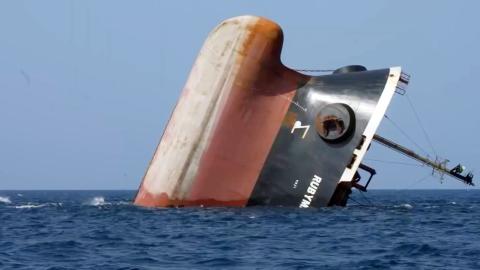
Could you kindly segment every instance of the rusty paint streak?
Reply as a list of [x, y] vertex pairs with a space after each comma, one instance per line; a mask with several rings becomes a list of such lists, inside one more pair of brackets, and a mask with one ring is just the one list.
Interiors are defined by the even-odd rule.
[[[217, 33], [221, 28], [229, 23], [238, 24], [247, 22], [246, 29], [248, 36], [238, 49], [231, 48], [229, 58], [236, 54], [236, 70], [231, 70], [223, 74], [237, 73], [230, 89], [224, 89], [228, 75], [217, 84], [225, 92], [215, 96], [209, 107], [201, 125], [203, 129], [195, 140], [170, 198], [167, 193], [154, 194], [144, 187], [143, 181], [134, 203], [145, 206], [193, 206], [197, 205], [212, 206], [244, 206], [247, 202], [279, 129], [282, 124], [293, 125], [296, 115], [286, 114], [296, 90], [310, 79], [310, 76], [301, 74], [282, 65], [280, 58], [283, 40], [283, 34], [279, 26], [273, 22], [262, 18], [253, 17], [243, 21], [236, 19], [226, 21], [216, 28], [213, 33]], [[200, 155], [200, 163], [192, 184], [185, 197], [177, 196], [181, 193], [180, 188], [194, 155]], [[225, 57], [229, 46], [225, 46], [219, 55], [215, 57]], [[209, 138], [209, 143], [200, 150], [200, 142]], [[181, 99], [185, 97], [188, 92], [196, 89], [184, 89]], [[214, 125], [207, 135], [206, 127], [215, 121]], [[213, 119], [214, 110], [218, 110], [218, 119]], [[168, 125], [163, 135], [167, 137]], [[160, 182], [167, 179], [155, 179]]]

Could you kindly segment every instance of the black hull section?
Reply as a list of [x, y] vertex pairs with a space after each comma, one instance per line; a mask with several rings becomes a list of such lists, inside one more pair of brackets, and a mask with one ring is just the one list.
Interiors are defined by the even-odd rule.
[[[355, 151], [365, 147], [365, 138], [372, 135], [365, 133], [367, 125], [376, 111], [377, 106], [391, 74], [389, 69], [344, 73], [314, 77], [305, 85], [298, 90], [280, 129], [250, 198], [248, 202], [249, 206], [261, 205], [303, 207], [321, 207], [329, 205], [345, 205], [351, 188], [350, 179], [339, 183], [346, 170], [351, 169], [352, 165], [357, 161]], [[324, 109], [332, 104], [336, 104], [331, 108]]]

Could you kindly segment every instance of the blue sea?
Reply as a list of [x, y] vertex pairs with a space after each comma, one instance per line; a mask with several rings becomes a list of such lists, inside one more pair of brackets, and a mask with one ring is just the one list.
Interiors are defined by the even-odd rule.
[[364, 194], [355, 192], [349, 206], [317, 209], [273, 208], [262, 207], [246, 208], [185, 208], [153, 209], [137, 207], [130, 204], [135, 191], [0, 191], [0, 269], [252, 269], [480, 269], [480, 190], [431, 191], [419, 190], [372, 190]]

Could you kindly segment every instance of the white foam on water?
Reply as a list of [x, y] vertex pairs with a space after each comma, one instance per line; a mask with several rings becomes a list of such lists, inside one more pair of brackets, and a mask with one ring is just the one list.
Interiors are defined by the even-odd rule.
[[11, 201], [9, 197], [4, 197], [0, 196], [0, 203], [9, 204], [11, 203]]
[[120, 201], [116, 203], [114, 204], [116, 205], [131, 205], [132, 203], [128, 201]]
[[28, 202], [27, 204], [12, 206], [12, 208], [21, 209], [25, 209], [40, 208], [48, 206], [51, 206], [62, 207], [63, 204], [61, 203], [48, 203], [36, 204]]
[[98, 196], [93, 198], [86, 204], [93, 206], [99, 206], [111, 204], [106, 202], [105, 201], [104, 197], [100, 196]]
[[411, 209], [413, 208], [413, 206], [407, 203], [403, 204], [397, 205], [394, 207], [398, 208]]
[[453, 201], [449, 203], [452, 205], [456, 205], [456, 203], [457, 202]]
[[47, 206], [49, 204], [37, 204], [39, 205], [31, 204], [25, 204], [27, 205], [22, 205], [14, 206], [14, 208], [19, 209], [24, 209], [39, 208]]
[[96, 196], [84, 203], [84, 205], [95, 206], [103, 206], [110, 205], [119, 206], [128, 205], [132, 205], [132, 202], [130, 201], [118, 201], [110, 202], [106, 201], [104, 197], [102, 196]]

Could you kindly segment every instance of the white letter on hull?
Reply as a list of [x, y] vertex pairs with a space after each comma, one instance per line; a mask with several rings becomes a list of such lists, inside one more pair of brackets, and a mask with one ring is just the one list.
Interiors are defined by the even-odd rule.
[[322, 178], [316, 175], [314, 175], [314, 176], [310, 183], [306, 193], [305, 192], [304, 197], [301, 202], [299, 206], [301, 208], [308, 208], [310, 205], [313, 199], [313, 198], [316, 193], [320, 183], [321, 183], [322, 179]]
[[304, 139], [308, 131], [309, 131], [310, 125], [303, 125], [303, 127], [301, 121], [296, 121], [292, 129], [291, 130], [291, 134], [293, 134], [296, 129], [304, 129], [303, 136], [302, 134], [302, 139]]

